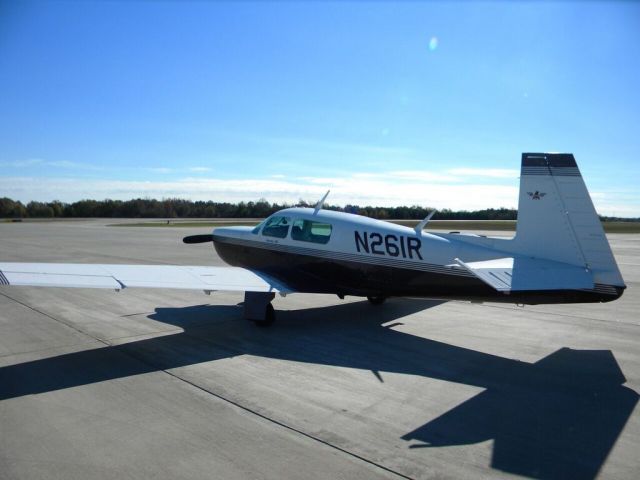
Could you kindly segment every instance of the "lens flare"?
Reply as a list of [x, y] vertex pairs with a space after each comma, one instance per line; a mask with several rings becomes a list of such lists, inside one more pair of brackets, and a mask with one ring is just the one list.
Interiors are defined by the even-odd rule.
[[434, 36], [430, 38], [429, 45], [429, 49], [430, 51], [434, 51], [437, 49], [438, 45], [439, 42], [437, 37]]

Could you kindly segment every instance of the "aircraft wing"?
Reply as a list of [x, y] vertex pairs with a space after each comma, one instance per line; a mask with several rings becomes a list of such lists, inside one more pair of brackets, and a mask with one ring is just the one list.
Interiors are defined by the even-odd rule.
[[215, 290], [292, 293], [291, 289], [267, 276], [240, 267], [223, 267], [151, 265], [82, 264], [42, 263], [0, 263], [0, 285], [16, 285], [29, 286], [121, 289], [137, 287], [148, 288], [169, 288], [211, 291]]
[[455, 261], [478, 278], [498, 291], [524, 291], [547, 290], [583, 289], [594, 289], [593, 274], [586, 268], [559, 262], [534, 258], [522, 257], [506, 257], [498, 259], [466, 263], [459, 259]]

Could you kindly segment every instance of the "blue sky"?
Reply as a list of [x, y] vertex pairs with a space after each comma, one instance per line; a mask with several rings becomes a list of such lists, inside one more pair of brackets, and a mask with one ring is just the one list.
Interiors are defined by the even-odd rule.
[[230, 201], [266, 199], [272, 201], [314, 200], [331, 187], [330, 202], [384, 205], [417, 204], [439, 208], [516, 207], [520, 156], [525, 150], [574, 152], [599, 213], [640, 217], [640, 3], [634, 2], [491, 2], [330, 3], [326, 2], [3, 2], [0, 6], [0, 195], [24, 201], [91, 198], [174, 197]]

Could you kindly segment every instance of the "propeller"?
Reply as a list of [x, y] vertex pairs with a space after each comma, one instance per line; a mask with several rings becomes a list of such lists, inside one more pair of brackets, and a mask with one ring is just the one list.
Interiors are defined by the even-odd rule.
[[183, 238], [183, 242], [186, 244], [191, 244], [204, 243], [213, 241], [212, 234], [199, 234], [201, 235], [197, 235], [187, 236]]

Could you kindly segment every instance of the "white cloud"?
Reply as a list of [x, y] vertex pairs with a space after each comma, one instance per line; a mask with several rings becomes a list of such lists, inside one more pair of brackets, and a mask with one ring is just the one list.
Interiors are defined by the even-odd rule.
[[462, 167], [464, 168], [455, 168], [447, 170], [448, 173], [452, 175], [464, 177], [479, 177], [502, 178], [515, 178], [519, 176], [519, 171], [514, 169], [494, 169], [472, 168]]
[[402, 170], [400, 171], [396, 171], [388, 172], [387, 176], [393, 177], [399, 180], [403, 180], [427, 182], [458, 182], [462, 179], [451, 174], [426, 171], [406, 170]]
[[428, 184], [423, 182], [398, 182], [384, 176], [376, 178], [360, 178], [352, 176], [344, 178], [319, 178], [309, 177], [290, 180], [257, 178], [253, 179], [227, 180], [212, 178], [186, 178], [175, 181], [138, 181], [56, 178], [0, 177], [0, 189], [6, 196], [24, 201], [35, 200], [43, 201], [56, 199], [69, 202], [84, 198], [102, 199], [106, 198], [127, 199], [138, 197], [151, 197], [156, 198], [177, 197], [198, 200], [230, 201], [253, 200], [263, 197], [270, 201], [294, 203], [301, 198], [312, 201], [318, 199], [331, 187], [329, 203], [342, 205], [351, 204], [388, 206], [416, 204], [438, 208], [471, 209], [505, 206], [515, 206], [517, 199], [517, 186]]
[[[60, 169], [77, 170], [90, 170], [95, 171], [118, 170], [122, 171], [122, 167], [117, 169], [115, 167], [109, 168], [89, 163], [64, 160], [58, 160], [52, 161], [36, 158], [31, 159], [12, 161], [6, 161], [0, 162], [0, 167], [22, 168], [21, 169], [33, 167], [51, 167]], [[208, 172], [212, 170], [210, 167], [198, 166], [183, 168], [162, 167], [136, 167], [128, 168], [128, 170], [141, 170], [161, 174], [177, 173], [181, 171], [185, 172], [200, 173]]]
[[281, 147], [302, 152], [312, 150], [317, 153], [337, 152], [341, 154], [364, 155], [406, 156], [414, 153], [413, 149], [401, 147], [385, 146], [345, 142], [334, 142], [314, 139], [304, 138], [270, 137], [260, 139], [260, 141], [275, 144]]
[[[282, 175], [273, 175], [262, 178], [236, 179], [225, 179], [197, 176], [173, 180], [160, 180], [154, 181], [27, 177], [0, 177], [0, 191], [2, 195], [25, 202], [32, 200], [49, 201], [54, 199], [70, 202], [85, 198], [101, 199], [110, 198], [123, 200], [141, 197], [160, 198], [175, 197], [188, 199], [238, 202], [265, 198], [269, 201], [281, 203], [296, 203], [300, 198], [312, 202], [319, 199], [329, 187], [331, 193], [327, 203], [341, 205], [351, 204], [384, 206], [421, 205], [425, 207], [475, 210], [486, 208], [508, 207], [515, 208], [517, 204], [519, 184], [516, 179], [486, 178], [486, 184], [481, 177], [473, 178], [449, 177], [445, 174], [404, 171], [397, 171], [377, 174], [367, 173], [357, 173], [336, 177], [286, 177]], [[592, 197], [598, 212], [605, 215], [640, 217], [640, 199], [635, 191], [594, 191]]]
[[87, 163], [75, 162], [64, 160], [50, 161], [35, 158], [33, 159], [21, 160], [4, 162], [0, 162], [0, 167], [24, 168], [35, 167], [51, 167], [64, 169], [87, 170], [103, 170], [103, 168], [99, 166]]
[[601, 214], [610, 216], [627, 217], [640, 217], [640, 198], [637, 192], [620, 189], [621, 190], [597, 191], [591, 192], [591, 196], [597, 211]]
[[42, 164], [45, 162], [41, 159], [37, 159], [33, 158], [35, 159], [31, 159], [12, 161], [6, 161], [0, 162], [0, 167], [24, 168]]
[[103, 170], [102, 167], [90, 164], [68, 161], [48, 161], [43, 163], [44, 165], [54, 167], [68, 169], [91, 170]]

